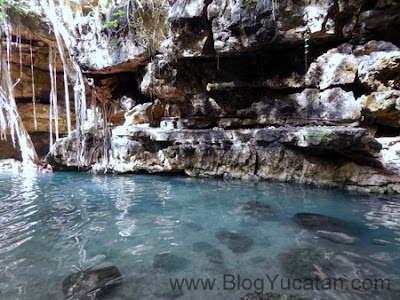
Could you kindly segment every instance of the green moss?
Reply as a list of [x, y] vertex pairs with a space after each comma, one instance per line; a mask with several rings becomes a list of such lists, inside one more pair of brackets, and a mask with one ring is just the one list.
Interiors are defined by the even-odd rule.
[[331, 135], [335, 133], [334, 132], [327, 130], [315, 131], [311, 129], [306, 129], [307, 133], [306, 134], [307, 137], [314, 137], [323, 138]]

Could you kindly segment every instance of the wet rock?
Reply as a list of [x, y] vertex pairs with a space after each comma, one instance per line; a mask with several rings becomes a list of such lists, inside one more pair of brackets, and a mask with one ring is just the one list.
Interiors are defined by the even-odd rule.
[[256, 201], [249, 201], [243, 205], [242, 209], [245, 213], [246, 215], [259, 221], [266, 221], [270, 219], [274, 216], [274, 214], [271, 209], [270, 205], [264, 202]]
[[316, 234], [318, 237], [330, 240], [331, 241], [338, 243], [347, 244], [354, 244], [356, 240], [356, 238], [340, 232], [332, 232], [328, 231], [318, 230]]
[[318, 230], [334, 232], [349, 233], [358, 233], [359, 229], [346, 222], [342, 220], [327, 216], [318, 214], [310, 213], [298, 213], [293, 217], [293, 221], [299, 225], [300, 227], [305, 228], [311, 230]]
[[223, 259], [222, 252], [209, 243], [205, 242], [197, 242], [193, 244], [193, 251], [197, 252], [201, 252], [204, 253], [211, 263], [219, 264], [223, 264]]
[[[382, 145], [371, 136], [366, 129], [340, 126], [278, 127], [228, 130], [214, 129], [201, 130], [195, 129], [172, 130], [135, 126], [128, 127], [119, 126], [112, 130], [108, 170], [119, 173], [146, 171], [150, 173], [159, 172], [183, 171], [190, 176], [225, 176], [231, 178], [248, 178], [271, 179], [339, 187], [353, 190], [383, 192], [392, 191], [400, 191], [400, 178], [397, 174], [385, 173], [376, 167]], [[78, 142], [73, 135], [56, 142], [52, 152], [47, 156], [47, 162], [54, 166], [79, 168], [76, 150]], [[104, 164], [87, 160], [82, 168], [87, 168], [94, 172], [104, 172]], [[87, 134], [87, 149], [97, 147], [95, 143], [91, 144], [91, 136]]]
[[334, 254], [318, 248], [296, 248], [284, 253], [280, 253], [278, 256], [280, 264], [288, 277], [293, 278], [313, 279], [318, 278], [322, 280], [328, 277], [332, 272], [335, 268], [335, 264], [331, 260]]
[[180, 270], [185, 269], [189, 262], [186, 258], [180, 257], [170, 253], [161, 253], [163, 254], [158, 254], [154, 256], [153, 263], [153, 267], [157, 269], [162, 269], [163, 271], [170, 272], [176, 271]]
[[64, 279], [63, 284], [63, 291], [67, 298], [71, 300], [89, 300], [93, 299], [115, 287], [121, 280], [121, 275], [117, 267], [113, 266], [100, 269], [90, 269], [78, 272], [71, 275]]
[[221, 231], [216, 234], [217, 239], [224, 244], [235, 253], [243, 253], [248, 252], [253, 245], [254, 243], [253, 239], [247, 236], [242, 233], [235, 231]]

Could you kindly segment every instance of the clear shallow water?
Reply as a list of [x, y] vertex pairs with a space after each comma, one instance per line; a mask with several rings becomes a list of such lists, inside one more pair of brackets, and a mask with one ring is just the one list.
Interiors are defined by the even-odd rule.
[[[314, 249], [334, 265], [334, 270], [320, 270], [331, 278], [373, 280], [381, 278], [390, 279], [390, 290], [371, 287], [367, 281], [365, 290], [318, 290], [292, 289], [284, 292], [304, 294], [323, 299], [400, 299], [400, 199], [395, 197], [349, 193], [336, 190], [320, 189], [299, 185], [262, 182], [252, 182], [160, 176], [116, 175], [98, 176], [79, 173], [32, 174], [0, 174], [0, 299], [63, 299], [62, 282], [65, 277], [81, 269], [106, 267], [112, 265], [118, 267], [123, 276], [122, 284], [101, 299], [172, 299], [178, 296], [182, 299], [238, 299], [249, 292], [271, 290], [271, 285], [266, 276], [279, 276], [273, 287], [274, 292], [282, 291], [281, 281], [294, 276], [282, 265], [289, 260], [281, 255], [299, 248]], [[300, 227], [290, 219], [298, 212], [309, 212], [323, 214], [345, 220], [362, 229], [355, 244], [345, 245], [318, 238], [314, 232]], [[217, 236], [220, 231], [236, 231], [253, 240], [247, 252], [234, 252]], [[185, 285], [181, 291], [171, 289], [170, 279], [216, 279], [213, 291], [201, 289], [189, 290]], [[261, 201], [269, 204], [274, 216], [265, 220], [257, 220], [243, 211], [243, 204], [250, 201]], [[155, 255], [169, 253], [180, 257], [173, 266], [174, 270], [153, 268]], [[199, 251], [199, 242], [206, 242], [212, 245], [211, 252]], [[318, 260], [311, 258], [310, 263], [318, 265]]]

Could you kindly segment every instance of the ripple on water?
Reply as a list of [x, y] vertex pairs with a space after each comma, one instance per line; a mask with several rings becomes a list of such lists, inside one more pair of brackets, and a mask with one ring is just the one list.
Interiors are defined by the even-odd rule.
[[[0, 293], [2, 299], [63, 299], [62, 282], [67, 276], [80, 270], [103, 268], [112, 265], [118, 266], [124, 281], [103, 299], [153, 299], [157, 297], [191, 299], [238, 299], [248, 292], [243, 289], [211, 291], [173, 291], [169, 284], [169, 278], [215, 278], [220, 285], [224, 274], [239, 275], [243, 279], [265, 278], [265, 274], [279, 274], [283, 277], [295, 274], [302, 276], [307, 272], [312, 275], [352, 278], [393, 278], [393, 291], [371, 291], [303, 291], [299, 292], [327, 299], [397, 299], [399, 287], [395, 287], [396, 279], [400, 278], [399, 234], [400, 230], [400, 207], [398, 199], [388, 196], [372, 196], [279, 183], [231, 181], [175, 177], [113, 175], [99, 176], [77, 173], [55, 173], [48, 176], [41, 174], [37, 176], [3, 175], [0, 179]], [[332, 237], [327, 227], [305, 228], [292, 221], [293, 216], [302, 212], [324, 215], [342, 221], [353, 228], [365, 228], [355, 244], [344, 245], [331, 240], [318, 237], [318, 231], [324, 230], [324, 235]], [[348, 227], [339, 227], [333, 229], [347, 231]]]

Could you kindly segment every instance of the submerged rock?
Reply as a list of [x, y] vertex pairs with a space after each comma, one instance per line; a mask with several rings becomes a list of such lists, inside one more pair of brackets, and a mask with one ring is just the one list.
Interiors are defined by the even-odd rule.
[[200, 225], [192, 222], [184, 222], [183, 225], [184, 226], [189, 229], [196, 232], [197, 232], [205, 229]]
[[311, 230], [319, 230], [332, 232], [336, 232], [353, 233], [353, 234], [358, 233], [359, 230], [350, 224], [342, 220], [327, 216], [319, 214], [309, 213], [298, 213], [293, 217], [293, 221], [299, 225], [300, 227], [305, 228]]
[[283, 294], [277, 293], [269, 292], [264, 294], [254, 293], [250, 293], [241, 298], [243, 300], [311, 300], [311, 298], [295, 294]]
[[157, 290], [153, 293], [157, 298], [158, 299], [175, 299], [180, 297], [183, 296], [184, 293], [182, 289], [172, 289], [164, 288], [166, 289], [161, 289]]
[[309, 279], [313, 279], [318, 278], [322, 280], [326, 278], [331, 274], [335, 267], [335, 265], [331, 260], [334, 254], [318, 248], [296, 248], [289, 251], [278, 255], [280, 264], [288, 277], [292, 278]]
[[327, 239], [334, 242], [345, 244], [354, 244], [356, 240], [356, 238], [340, 232], [332, 232], [328, 231], [318, 230], [317, 232], [317, 236], [321, 238]]
[[234, 231], [221, 231], [216, 234], [217, 239], [228, 246], [228, 248], [232, 250], [235, 253], [243, 253], [248, 252], [253, 245], [254, 243], [253, 239], [247, 236], [242, 233]]
[[256, 201], [250, 201], [246, 203], [245, 203], [242, 208], [243, 210], [249, 217], [254, 218], [259, 221], [264, 221], [268, 220], [272, 217], [274, 216], [274, 215], [271, 209], [270, 205], [264, 202]]
[[161, 253], [163, 254], [159, 254], [155, 255], [153, 262], [153, 267], [157, 269], [161, 269], [168, 272], [176, 271], [180, 270], [185, 269], [189, 262], [186, 258], [180, 257], [170, 253]]
[[104, 293], [108, 291], [117, 285], [121, 280], [121, 274], [118, 269], [118, 268], [114, 266], [98, 269], [89, 269], [72, 274], [65, 278], [63, 282], [63, 291], [66, 296], [68, 300], [87, 300], [96, 299], [99, 295]]
[[197, 252], [201, 252], [204, 253], [211, 263], [221, 264], [223, 263], [223, 259], [222, 252], [209, 243], [205, 242], [197, 242], [193, 244], [193, 251]]

